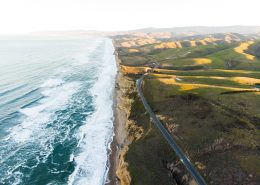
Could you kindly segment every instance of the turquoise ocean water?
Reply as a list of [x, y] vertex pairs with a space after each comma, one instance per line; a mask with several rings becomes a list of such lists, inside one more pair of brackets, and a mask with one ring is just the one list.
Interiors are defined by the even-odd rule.
[[109, 147], [113, 134], [113, 94], [115, 82], [116, 70], [112, 40], [105, 38], [88, 38], [90, 39], [28, 40], [24, 39], [16, 40], [0, 40], [0, 184], [44, 185], [59, 184], [99, 185], [105, 183], [107, 172]]

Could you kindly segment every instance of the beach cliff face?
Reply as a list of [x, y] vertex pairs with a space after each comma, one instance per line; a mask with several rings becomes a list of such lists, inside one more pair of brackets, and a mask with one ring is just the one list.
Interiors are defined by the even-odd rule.
[[[132, 100], [131, 98], [127, 96], [127, 92], [130, 91], [134, 84], [130, 79], [124, 78], [122, 71], [121, 72], [120, 67], [119, 65], [119, 69], [117, 81], [117, 98], [116, 119], [116, 126], [117, 124], [116, 131], [117, 147], [119, 151], [118, 152], [118, 162], [116, 172], [116, 174], [119, 180], [121, 185], [126, 185], [130, 184], [131, 180], [130, 174], [129, 173], [127, 169], [128, 165], [128, 164], [125, 160], [125, 156], [128, 150], [128, 146], [132, 141], [127, 131], [127, 127], [130, 123], [129, 117], [131, 109], [131, 104]], [[117, 61], [120, 62], [119, 58], [117, 58]]]
[[120, 67], [120, 60], [118, 57], [117, 52], [115, 52], [115, 56], [118, 68], [118, 72], [116, 81], [115, 102], [115, 108], [114, 106], [115, 114], [115, 132], [114, 139], [112, 145], [112, 153], [110, 163], [110, 172], [109, 176], [110, 176], [109, 184], [115, 184], [128, 185], [131, 181], [131, 177], [128, 171], [128, 164], [125, 160], [125, 156], [128, 150], [128, 146], [132, 141], [131, 137], [130, 137], [127, 129], [127, 125], [131, 124], [129, 118], [130, 113], [131, 109], [131, 104], [133, 100], [127, 96], [129, 90], [131, 90], [134, 86], [134, 82], [130, 79], [125, 77]]
[[114, 140], [112, 144], [112, 153], [110, 157], [110, 161], [109, 184], [118, 184], [125, 185], [136, 184], [151, 185], [162, 184], [166, 185], [179, 184], [193, 184], [191, 177], [186, 173], [185, 169], [178, 160], [166, 142], [150, 120], [150, 118], [144, 108], [142, 103], [137, 94], [136, 81], [144, 71], [131, 71], [131, 69], [120, 65], [122, 60], [118, 57], [116, 44], [114, 41], [115, 51], [115, 55], [118, 67], [118, 72], [116, 85], [115, 106], [115, 133]]
[[128, 145], [132, 142], [132, 138], [128, 135], [127, 125], [131, 125], [131, 121], [128, 119], [130, 114], [132, 99], [126, 96], [126, 91], [130, 89], [131, 86], [133, 86], [133, 82], [129, 79], [123, 78], [122, 74], [123, 73], [119, 72], [118, 79], [118, 93], [117, 116], [117, 125], [118, 125], [117, 129], [117, 133], [118, 151], [119, 149], [118, 158], [118, 163], [116, 171], [116, 175], [119, 180], [121, 185], [126, 185], [130, 184], [131, 180], [131, 177], [128, 170], [128, 164], [125, 160], [125, 156], [127, 153], [129, 149]]

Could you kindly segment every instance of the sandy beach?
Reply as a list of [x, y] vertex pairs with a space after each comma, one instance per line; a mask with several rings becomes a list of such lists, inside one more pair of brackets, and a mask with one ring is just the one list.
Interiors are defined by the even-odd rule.
[[113, 106], [115, 118], [114, 121], [114, 135], [113, 140], [111, 144], [111, 152], [109, 158], [109, 167], [107, 184], [110, 185], [120, 184], [117, 177], [116, 173], [119, 163], [119, 156], [127, 140], [127, 132], [125, 126], [126, 121], [127, 117], [127, 114], [124, 109], [122, 109], [124, 103], [123, 102], [122, 98], [121, 98], [123, 94], [122, 90], [120, 88], [120, 79], [122, 78], [122, 74], [119, 69], [120, 62], [117, 55], [116, 51], [115, 50], [115, 55], [118, 71], [116, 79], [116, 84], [114, 94], [114, 104]]

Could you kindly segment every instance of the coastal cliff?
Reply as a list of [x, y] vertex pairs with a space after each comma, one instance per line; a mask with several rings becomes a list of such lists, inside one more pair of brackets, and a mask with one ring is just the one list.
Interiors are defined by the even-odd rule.
[[184, 185], [189, 184], [194, 184], [194, 182], [185, 170], [185, 169], [175, 155], [156, 128], [154, 127], [137, 94], [136, 81], [145, 70], [145, 67], [141, 70], [130, 70], [132, 69], [120, 65], [121, 61], [116, 50], [115, 55], [118, 67], [118, 71], [116, 88], [115, 107], [115, 134], [112, 146], [111, 164], [109, 176], [110, 180], [109, 184], [119, 184], [123, 185], [138, 184], [166, 184], [180, 184]]
[[[260, 82], [259, 59], [248, 58], [243, 48], [253, 42], [239, 41], [226, 42], [225, 38], [230, 34], [223, 34], [211, 36], [197, 36], [199, 40], [194, 43], [194, 37], [191, 41], [183, 40], [179, 41], [182, 47], [176, 48], [168, 48], [169, 43], [162, 39], [156, 39], [160, 43], [149, 44], [141, 43], [137, 45], [125, 46], [125, 42], [132, 43], [143, 38], [134, 35], [119, 36], [114, 39], [117, 53], [120, 60], [119, 70], [123, 81], [121, 98], [127, 98], [129, 104], [125, 107], [125, 121], [120, 123], [125, 129], [127, 141], [122, 146], [123, 150], [119, 158], [121, 162], [117, 167], [120, 172], [115, 176], [120, 184], [127, 184], [158, 185], [177, 184], [181, 185], [194, 183], [183, 166], [152, 122], [141, 101], [136, 91], [135, 83], [144, 73], [148, 72], [142, 83], [142, 89], [144, 96], [152, 110], [179, 145], [207, 183], [215, 185], [222, 184], [259, 184], [259, 162], [258, 158], [259, 122], [259, 91], [255, 86]], [[201, 39], [209, 41], [207, 45], [199, 45]], [[157, 49], [158, 44], [168, 47]], [[125, 132], [118, 132], [119, 136]]]
[[115, 102], [114, 110], [115, 112], [115, 120], [114, 124], [115, 130], [114, 128], [115, 133], [112, 145], [112, 153], [110, 159], [110, 171], [109, 176], [110, 180], [109, 184], [119, 184], [126, 185], [130, 184], [131, 180], [130, 174], [127, 169], [128, 163], [124, 159], [125, 155], [128, 150], [128, 146], [131, 142], [131, 139], [128, 134], [126, 125], [130, 125], [128, 118], [130, 114], [131, 106], [131, 102], [132, 102], [131, 98], [127, 96], [127, 92], [133, 85], [134, 87], [134, 82], [127, 78], [124, 78], [122, 72], [120, 68], [120, 58], [119, 60], [116, 50], [115, 52], [115, 56], [117, 64], [118, 70], [116, 81], [116, 86], [114, 102]]
[[116, 173], [117, 178], [120, 182], [121, 185], [126, 185], [130, 184], [131, 180], [131, 177], [128, 171], [128, 164], [125, 160], [125, 156], [129, 149], [129, 144], [133, 141], [128, 132], [128, 128], [130, 124], [131, 126], [131, 122], [129, 119], [131, 108], [131, 104], [133, 100], [129, 97], [127, 95], [129, 90], [134, 86], [134, 82], [130, 79], [126, 78], [124, 78], [122, 73], [120, 69], [119, 69], [117, 81], [117, 98], [116, 119], [116, 126], [117, 124], [116, 131], [116, 135], [117, 145], [118, 155]]

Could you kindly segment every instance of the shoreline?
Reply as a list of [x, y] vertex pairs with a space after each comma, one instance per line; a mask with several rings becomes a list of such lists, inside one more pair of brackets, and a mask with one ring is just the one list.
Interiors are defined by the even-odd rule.
[[126, 112], [122, 109], [119, 108], [122, 107], [122, 102], [121, 98], [123, 93], [120, 89], [119, 87], [119, 83], [122, 73], [121, 75], [120, 68], [120, 60], [119, 60], [114, 41], [113, 40], [113, 44], [115, 49], [114, 54], [117, 67], [117, 71], [116, 80], [113, 99], [114, 124], [114, 132], [113, 139], [110, 145], [110, 151], [108, 159], [108, 169], [109, 167], [107, 176], [106, 185], [116, 185], [120, 184], [119, 180], [116, 173], [117, 170], [119, 165], [119, 157], [127, 138], [127, 132], [125, 127], [126, 119]]

